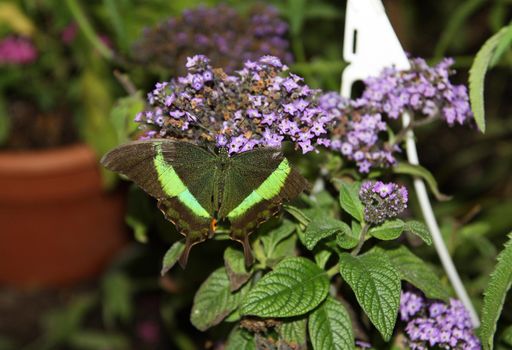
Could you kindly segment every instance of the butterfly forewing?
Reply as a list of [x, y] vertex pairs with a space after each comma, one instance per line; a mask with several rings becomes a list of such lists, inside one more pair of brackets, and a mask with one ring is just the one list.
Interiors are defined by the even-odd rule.
[[279, 208], [283, 201], [291, 200], [308, 187], [307, 181], [297, 172], [293, 169], [288, 161], [277, 149], [262, 148], [240, 154], [233, 157], [226, 173], [222, 205], [220, 214], [222, 218], [226, 217], [231, 223], [231, 238], [241, 242], [244, 246], [245, 257], [248, 265], [252, 259], [249, 246], [248, 236], [259, 224], [269, 219]]
[[186, 142], [163, 142], [161, 147], [163, 158], [167, 164], [171, 164], [178, 175], [186, 185], [191, 194], [196, 198], [203, 208], [213, 216], [218, 209], [218, 203], [214, 203], [215, 192], [217, 189], [216, 183], [219, 177], [217, 165], [219, 157], [212, 153], [196, 145]]
[[278, 150], [270, 148], [260, 148], [235, 155], [230, 158], [224, 177], [223, 190], [221, 204], [219, 212], [219, 217], [224, 218], [267, 179], [276, 169], [283, 159], [282, 153]]
[[150, 140], [148, 141], [136, 141], [118, 147], [107, 154], [102, 160], [102, 164], [109, 169], [125, 175], [152, 196], [158, 199], [160, 208], [168, 220], [174, 223], [180, 232], [186, 236], [186, 248], [180, 260], [184, 266], [191, 246], [205, 240], [211, 232], [211, 224], [215, 210], [212, 200], [215, 186], [214, 184], [217, 156], [191, 143], [168, 140]]

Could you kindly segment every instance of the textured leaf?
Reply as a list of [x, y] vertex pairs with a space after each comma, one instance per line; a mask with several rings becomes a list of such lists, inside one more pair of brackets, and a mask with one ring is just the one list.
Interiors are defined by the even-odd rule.
[[340, 190], [340, 204], [343, 209], [344, 210], [360, 222], [364, 221], [363, 220], [363, 212], [364, 208], [359, 198], [360, 183], [357, 182], [353, 183], [342, 183]]
[[347, 228], [349, 231], [350, 229], [347, 224], [339, 220], [333, 218], [327, 217], [323, 217], [312, 220], [308, 225], [304, 233], [304, 242], [307, 249], [312, 250], [320, 240], [331, 236], [337, 233], [341, 233], [346, 232]]
[[428, 228], [425, 224], [419, 221], [411, 220], [411, 221], [406, 221], [404, 230], [408, 232], [410, 232], [416, 235], [422, 239], [427, 245], [431, 245], [432, 243], [432, 237]]
[[350, 286], [354, 292], [359, 303], [372, 322], [382, 335], [385, 340], [389, 340], [393, 332], [399, 307], [401, 287], [399, 274], [392, 264], [389, 258], [381, 252], [374, 251], [355, 257], [347, 253], [340, 254], [340, 272], [343, 278]]
[[441, 193], [438, 187], [437, 182], [431, 172], [425, 168], [419, 165], [415, 165], [408, 163], [400, 162], [393, 167], [393, 171], [398, 174], [404, 174], [418, 177], [422, 179], [426, 182], [434, 196], [440, 201], [448, 201], [451, 197]]
[[490, 277], [488, 284], [484, 292], [484, 297], [481, 315], [481, 325], [479, 331], [480, 336], [484, 350], [493, 349], [493, 340], [498, 320], [502, 311], [506, 296], [512, 284], [512, 234], [509, 234], [509, 240], [505, 245], [504, 250], [498, 255], [496, 266]]
[[307, 334], [306, 330], [307, 326], [306, 324], [307, 318], [303, 318], [301, 319], [293, 319], [283, 322], [279, 329], [279, 349], [284, 348], [284, 349], [303, 350], [307, 349]]
[[230, 288], [232, 292], [237, 290], [249, 280], [252, 274], [253, 273], [246, 269], [244, 256], [243, 252], [232, 247], [228, 247], [224, 252], [224, 262], [226, 270], [230, 283]]
[[299, 257], [291, 257], [285, 259], [276, 265], [275, 269], [260, 279], [244, 299], [241, 306], [241, 315], [252, 315], [262, 317], [289, 317], [301, 315], [311, 310], [324, 300], [328, 292], [329, 282], [326, 273], [310, 260]]
[[166, 253], [163, 259], [161, 274], [162, 276], [164, 275], [175, 265], [185, 248], [185, 245], [184, 240], [179, 240], [181, 241], [176, 241], [169, 249]]
[[291, 235], [296, 229], [296, 224], [288, 220], [284, 220], [280, 226], [261, 236], [261, 240], [263, 244], [266, 257], [269, 258], [274, 258], [274, 255], [277, 245], [282, 241]]
[[390, 258], [392, 263], [398, 270], [401, 279], [410, 283], [425, 293], [426, 296], [431, 299], [435, 299], [448, 300], [450, 295], [438, 277], [427, 264], [411, 252], [410, 250], [403, 246], [399, 248], [388, 250], [377, 248], [383, 252]]
[[321, 250], [317, 252], [316, 252], [314, 257], [315, 259], [315, 261], [320, 268], [325, 268], [325, 265], [331, 256], [332, 254], [332, 252], [328, 250]]
[[485, 122], [484, 93], [484, 88], [485, 76], [492, 60], [496, 49], [502, 40], [506, 35], [511, 26], [508, 26], [503, 28], [498, 32], [488, 39], [480, 49], [476, 55], [470, 70], [469, 83], [469, 94], [471, 105], [475, 120], [480, 131], [485, 132], [486, 127]]
[[322, 350], [326, 349], [333, 350], [346, 350], [355, 349], [351, 321], [349, 316], [345, 308], [341, 303], [329, 296], [321, 305], [310, 314], [309, 319], [309, 333], [314, 350]]
[[396, 239], [400, 236], [403, 231], [405, 226], [403, 221], [399, 219], [393, 219], [395, 220], [386, 221], [382, 224], [378, 226], [373, 227], [369, 230], [369, 234], [374, 237], [381, 240], [392, 240]]
[[304, 225], [308, 225], [308, 224], [311, 220], [304, 212], [304, 211], [294, 206], [288, 205], [283, 205], [283, 208], [291, 215], [301, 224]]
[[198, 329], [203, 331], [219, 323], [239, 306], [241, 300], [245, 294], [246, 287], [234, 293], [231, 293], [229, 281], [225, 268], [219, 268], [212, 273], [203, 283], [195, 295], [190, 319], [193, 325]]
[[256, 350], [256, 346], [253, 335], [237, 326], [231, 332], [228, 338], [225, 350]]
[[295, 250], [296, 252], [296, 248], [297, 236], [295, 235], [291, 235], [276, 245], [272, 258], [267, 259], [266, 264], [267, 266], [272, 267], [279, 263], [283, 259], [287, 257], [296, 255]]
[[361, 226], [355, 219], [352, 223], [352, 228], [348, 227], [348, 225], [344, 228], [343, 234], [338, 234], [336, 238], [336, 242], [341, 248], [346, 249], [351, 249], [357, 246], [359, 239], [361, 231]]

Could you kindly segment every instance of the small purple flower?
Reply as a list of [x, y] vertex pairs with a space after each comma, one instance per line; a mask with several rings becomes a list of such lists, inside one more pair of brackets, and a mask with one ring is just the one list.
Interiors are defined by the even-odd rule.
[[380, 76], [365, 79], [366, 88], [362, 97], [368, 100], [373, 109], [384, 111], [392, 119], [398, 118], [404, 111], [411, 110], [429, 116], [433, 116], [442, 110], [441, 117], [451, 126], [456, 123], [463, 124], [473, 118], [469, 105], [469, 100], [466, 87], [462, 85], [454, 85], [448, 80], [451, 74], [450, 67], [455, 62], [451, 59], [445, 59], [436, 66], [430, 68], [422, 58], [410, 59], [411, 69], [407, 71], [399, 71], [395, 69], [385, 69]]
[[412, 349], [430, 349], [434, 347], [441, 349], [466, 349], [481, 350], [481, 346], [477, 338], [474, 334], [473, 328], [467, 311], [459, 300], [451, 299], [449, 305], [438, 301], [426, 300], [421, 296], [412, 292], [403, 292], [401, 297], [400, 306], [400, 316], [402, 321], [407, 322], [405, 327], [406, 341], [406, 345]]
[[366, 222], [375, 224], [379, 224], [388, 219], [393, 218], [400, 214], [407, 206], [407, 191], [404, 186], [393, 183], [384, 183], [380, 181], [365, 181], [361, 186], [359, 196], [364, 206], [364, 217]]
[[369, 343], [364, 341], [358, 340], [357, 341], [356, 339], [355, 344], [358, 348], [362, 350], [367, 349], [369, 349], [373, 346]]

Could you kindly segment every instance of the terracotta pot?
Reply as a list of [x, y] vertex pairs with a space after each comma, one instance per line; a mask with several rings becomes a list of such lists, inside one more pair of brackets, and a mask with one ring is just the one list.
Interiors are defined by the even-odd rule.
[[120, 193], [108, 194], [103, 190], [98, 163], [93, 152], [85, 145], [75, 145], [53, 150], [22, 152], [0, 152], [0, 282], [22, 287], [35, 286], [57, 286], [68, 285], [94, 276], [100, 272], [125, 242], [126, 236], [124, 221], [124, 200]]

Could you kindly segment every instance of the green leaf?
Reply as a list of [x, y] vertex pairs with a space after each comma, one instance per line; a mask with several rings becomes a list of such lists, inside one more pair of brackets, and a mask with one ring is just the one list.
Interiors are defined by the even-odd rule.
[[254, 336], [247, 331], [240, 328], [237, 325], [231, 332], [228, 338], [225, 350], [256, 350], [256, 346]]
[[438, 277], [428, 265], [405, 247], [402, 246], [398, 248], [390, 250], [386, 250], [379, 248], [375, 248], [386, 254], [390, 259], [392, 263], [398, 270], [401, 279], [410, 283], [425, 293], [426, 296], [431, 299], [439, 299], [447, 301], [451, 297], [449, 293]]
[[452, 198], [451, 197], [441, 193], [438, 187], [437, 182], [431, 172], [425, 168], [420, 165], [415, 165], [408, 163], [400, 162], [393, 167], [393, 172], [397, 174], [404, 174], [409, 175], [423, 179], [427, 184], [437, 200], [442, 201], [446, 201]]
[[7, 111], [5, 101], [3, 97], [4, 96], [0, 96], [0, 145], [4, 144], [6, 142], [8, 137], [10, 133], [10, 118]]
[[340, 194], [340, 204], [343, 209], [344, 210], [360, 222], [363, 222], [364, 215], [363, 214], [364, 207], [359, 198], [360, 182], [348, 183], [341, 183]]
[[294, 206], [288, 205], [283, 205], [284, 210], [285, 210], [291, 215], [301, 224], [305, 226], [307, 226], [311, 220], [302, 210]]
[[285, 239], [291, 235], [296, 229], [296, 224], [288, 220], [284, 220], [280, 226], [261, 236], [261, 240], [263, 244], [266, 257], [271, 259], [274, 258], [275, 251], [278, 244]]
[[134, 216], [127, 214], [125, 218], [125, 220], [126, 224], [132, 228], [134, 232], [134, 236], [137, 241], [141, 243], [147, 243], [148, 240], [147, 235], [147, 228], [146, 223], [143, 222], [139, 220]]
[[321, 305], [310, 314], [309, 319], [309, 333], [314, 350], [322, 350], [326, 349], [333, 350], [346, 350], [355, 349], [351, 321], [349, 316], [344, 306], [338, 301], [329, 296]]
[[227, 274], [225, 268], [219, 268], [212, 273], [203, 283], [195, 295], [190, 319], [193, 325], [199, 330], [204, 331], [209, 328], [220, 323], [223, 319], [235, 310], [239, 305], [241, 300], [245, 294], [247, 288], [243, 288], [234, 293], [231, 293], [229, 279]]
[[164, 275], [174, 266], [185, 249], [185, 245], [184, 240], [177, 241], [171, 246], [164, 256], [162, 266], [161, 273], [162, 277]]
[[135, 94], [118, 99], [115, 104], [110, 113], [110, 120], [117, 133], [117, 143], [120, 144], [130, 140], [130, 135], [137, 130], [139, 124], [134, 121], [135, 115], [143, 110], [145, 105], [144, 100], [140, 91], [137, 91]]
[[406, 221], [404, 230], [411, 233], [416, 235], [422, 239], [427, 245], [431, 245], [432, 243], [432, 237], [428, 228], [425, 224], [419, 221], [412, 220], [407, 222]]
[[494, 52], [494, 54], [490, 64], [491, 67], [495, 66], [499, 61], [503, 55], [512, 46], [512, 25], [509, 25], [508, 28], [507, 33], [504, 35], [502, 37]]
[[101, 350], [105, 349], [118, 350], [124, 350], [129, 348], [129, 340], [124, 336], [120, 334], [114, 334], [102, 332], [94, 330], [81, 330], [71, 336], [68, 342], [72, 349], [89, 350]]
[[462, 2], [451, 11], [448, 22], [441, 35], [434, 52], [434, 57], [440, 59], [446, 55], [446, 51], [453, 40], [458, 37], [463, 29], [463, 25], [467, 23], [470, 16], [480, 9], [481, 6], [485, 4], [486, 0], [467, 0]]
[[346, 249], [351, 249], [357, 246], [359, 239], [361, 231], [361, 226], [355, 219], [352, 223], [352, 228], [347, 226], [342, 234], [338, 234], [336, 238], [336, 242], [341, 248]]
[[314, 254], [315, 261], [320, 268], [323, 269], [325, 268], [325, 265], [331, 256], [332, 254], [332, 252], [328, 250], [321, 250], [317, 252]]
[[133, 289], [131, 279], [124, 273], [116, 271], [117, 272], [108, 273], [103, 279], [102, 288], [103, 319], [108, 328], [114, 328], [117, 320], [127, 325], [132, 318], [133, 314], [133, 301], [132, 303]]
[[505, 37], [512, 26], [508, 26], [503, 28], [485, 42], [476, 55], [470, 70], [469, 83], [469, 94], [471, 105], [474, 115], [475, 120], [480, 131], [484, 133], [486, 128], [485, 121], [484, 94], [484, 88], [485, 76], [493, 58], [496, 50], [503, 38]]
[[297, 237], [296, 235], [292, 235], [287, 238], [279, 243], [276, 247], [274, 251], [273, 258], [267, 260], [268, 266], [272, 266], [276, 265], [276, 263], [280, 262], [283, 258], [296, 255], [295, 250], [296, 252], [296, 247]]
[[507, 345], [512, 346], [512, 325], [510, 326], [509, 326], [503, 331], [501, 335], [500, 340], [507, 344]]
[[9, 338], [5, 337], [2, 335], [0, 335], [0, 350], [11, 350], [20, 349], [20, 346], [17, 346], [14, 341]]
[[307, 249], [313, 250], [319, 241], [323, 239], [331, 236], [338, 232], [343, 233], [350, 229], [347, 224], [339, 220], [333, 218], [327, 217], [317, 218], [311, 221], [307, 227], [304, 233], [304, 242]]
[[381, 252], [374, 251], [355, 257], [347, 253], [340, 254], [340, 272], [343, 278], [350, 286], [354, 292], [359, 303], [371, 321], [387, 341], [391, 338], [396, 320], [400, 301], [401, 286], [399, 273], [386, 255]]
[[369, 230], [369, 234], [374, 237], [381, 240], [393, 240], [398, 238], [402, 233], [404, 229], [405, 225], [403, 221], [399, 219], [392, 220], [386, 221], [384, 223], [378, 226], [374, 226]]
[[224, 262], [226, 270], [230, 283], [230, 288], [232, 292], [237, 290], [249, 280], [253, 272], [247, 270], [245, 264], [244, 254], [240, 251], [232, 247], [228, 247], [224, 252]]
[[304, 18], [306, 14], [306, 4], [307, 0], [288, 0], [285, 14], [286, 13], [290, 22], [290, 33], [295, 36], [297, 36], [301, 33], [304, 21]]
[[324, 300], [328, 292], [329, 286], [329, 281], [326, 273], [310, 260], [299, 257], [291, 257], [283, 260], [277, 265], [273, 271], [262, 277], [244, 299], [241, 306], [241, 315], [252, 315], [262, 317], [289, 317], [301, 315], [311, 310]]
[[484, 292], [483, 304], [481, 314], [481, 325], [479, 329], [479, 333], [484, 350], [493, 349], [493, 340], [498, 320], [502, 311], [504, 302], [507, 294], [512, 284], [512, 232], [503, 250], [498, 256], [496, 266], [490, 277], [488, 284]]
[[284, 349], [303, 350], [307, 350], [307, 333], [306, 318], [302, 318], [300, 319], [292, 319], [284, 321], [280, 327], [278, 331], [279, 335], [279, 349], [286, 348]]
[[92, 295], [80, 295], [74, 297], [72, 301], [64, 308], [51, 311], [45, 314], [43, 319], [44, 335], [44, 342], [47, 348], [56, 347], [69, 339], [71, 335], [75, 334], [80, 328], [82, 323], [87, 315], [97, 303], [97, 298]]

